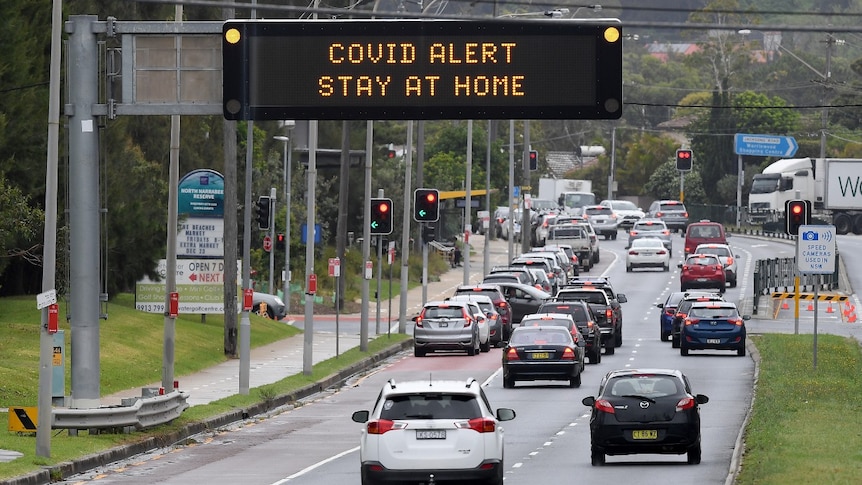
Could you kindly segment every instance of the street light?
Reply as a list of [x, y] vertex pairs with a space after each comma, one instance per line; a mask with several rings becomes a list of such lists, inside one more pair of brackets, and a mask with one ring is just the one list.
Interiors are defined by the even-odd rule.
[[585, 8], [593, 9], [596, 12], [600, 12], [602, 9], [602, 5], [598, 4], [594, 4], [596, 5], [592, 5], [580, 6], [572, 13], [571, 18], [576, 18], [577, 15], [579, 11]]
[[[289, 137], [280, 135], [272, 137], [276, 140], [283, 142], [284, 146], [284, 189], [286, 209], [285, 248], [285, 254], [284, 277], [283, 289], [285, 308], [285, 313], [289, 315], [290, 307], [290, 282], [291, 278], [290, 267], [290, 253], [291, 229], [290, 224], [291, 202], [292, 162], [291, 157], [292, 153], [291, 141]], [[285, 127], [289, 132], [295, 126], [295, 122], [291, 121], [285, 121]]]

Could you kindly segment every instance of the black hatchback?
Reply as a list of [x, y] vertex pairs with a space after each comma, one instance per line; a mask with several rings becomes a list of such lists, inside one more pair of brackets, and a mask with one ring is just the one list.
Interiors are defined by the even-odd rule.
[[598, 396], [590, 396], [583, 399], [581, 403], [592, 408], [590, 420], [591, 450], [591, 462], [593, 466], [605, 465], [606, 455], [621, 455], [645, 453], [664, 454], [687, 454], [687, 463], [698, 465], [701, 461], [701, 442], [699, 405], [707, 403], [708, 397], [701, 394], [693, 394], [687, 377], [680, 370], [662, 369], [626, 369], [608, 372], [601, 382]]

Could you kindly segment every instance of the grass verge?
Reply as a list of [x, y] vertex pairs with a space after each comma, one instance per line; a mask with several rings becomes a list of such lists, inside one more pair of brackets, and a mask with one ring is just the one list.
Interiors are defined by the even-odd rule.
[[762, 357], [752, 416], [745, 433], [745, 452], [736, 484], [779, 485], [790, 483], [814, 483], [851, 484], [862, 483], [862, 351], [858, 342], [851, 338], [828, 335], [818, 335], [817, 368], [813, 366], [813, 344], [811, 335], [790, 335], [768, 334], [751, 337]]
[[[355, 348], [314, 366], [312, 376], [300, 374], [269, 385], [252, 389], [248, 396], [233, 396], [205, 405], [190, 408], [174, 423], [145, 431], [126, 434], [109, 434], [69, 436], [65, 430], [55, 430], [51, 440], [51, 457], [46, 459], [35, 455], [36, 441], [35, 435], [0, 432], [0, 449], [16, 451], [24, 456], [0, 466], [0, 480], [22, 475], [124, 444], [139, 442], [154, 437], [167, 436], [186, 425], [241, 408], [272, 400], [277, 396], [289, 393], [349, 366], [397, 342], [407, 339], [408, 335], [394, 334], [390, 336], [383, 335], [369, 342], [369, 352], [361, 352]], [[121, 295], [106, 308], [110, 318], [100, 324], [100, 392], [104, 395], [149, 384], [160, 379], [162, 362], [163, 316], [135, 311], [133, 295]], [[36, 406], [38, 399], [39, 337], [40, 316], [32, 297], [2, 298], [0, 323], [0, 407], [19, 406]], [[223, 317], [209, 314], [204, 322], [199, 315], [181, 315], [176, 323], [175, 375], [180, 376], [195, 372], [226, 360], [223, 351]], [[295, 335], [300, 332], [294, 327], [251, 315], [253, 348]], [[69, 326], [61, 325], [65, 332], [67, 352], [71, 352]], [[66, 365], [66, 395], [70, 393], [70, 368]], [[2, 412], [0, 421], [8, 423], [8, 413]], [[66, 311], [61, 304], [60, 316]]]

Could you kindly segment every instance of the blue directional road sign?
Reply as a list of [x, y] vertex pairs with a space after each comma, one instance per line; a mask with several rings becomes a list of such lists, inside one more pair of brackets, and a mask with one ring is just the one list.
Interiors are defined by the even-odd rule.
[[737, 155], [766, 156], [777, 157], [792, 157], [796, 152], [798, 148], [796, 140], [790, 136], [785, 136], [754, 134], [744, 134], [736, 133], [734, 140], [734, 150]]

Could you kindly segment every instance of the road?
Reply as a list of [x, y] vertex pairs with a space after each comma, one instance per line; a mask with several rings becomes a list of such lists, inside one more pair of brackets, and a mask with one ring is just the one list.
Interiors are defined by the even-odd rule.
[[[342, 388], [318, 395], [295, 408], [224, 430], [198, 436], [196, 441], [70, 478], [65, 483], [79, 483], [168, 485], [193, 483], [222, 484], [285, 484], [329, 485], [335, 483], [359, 484], [358, 437], [362, 425], [350, 421], [352, 411], [370, 408], [386, 380], [478, 378], [494, 407], [512, 407], [519, 415], [506, 425], [506, 484], [568, 483], [574, 479], [587, 483], [617, 482], [637, 477], [638, 484], [691, 483], [720, 484], [727, 479], [734, 447], [751, 401], [755, 367], [751, 357], [737, 357], [735, 352], [701, 351], [684, 358], [659, 338], [657, 304], [679, 287], [677, 262], [681, 260], [682, 238], [674, 241], [674, 262], [669, 273], [648, 269], [625, 274], [623, 232], [617, 241], [601, 241], [602, 261], [589, 274], [610, 276], [618, 292], [624, 293], [624, 345], [597, 365], [588, 365], [580, 389], [553, 382], [519, 383], [515, 389], [503, 389], [500, 371], [501, 349], [473, 357], [459, 354], [415, 358], [410, 351], [397, 355], [367, 375], [359, 376]], [[637, 455], [609, 457], [605, 467], [590, 466], [588, 412], [581, 399], [596, 392], [601, 377], [609, 370], [632, 367], [676, 367], [687, 373], [696, 392], [710, 396], [710, 402], [702, 406], [703, 461], [699, 466], [687, 465], [685, 455]], [[750, 298], [754, 260], [791, 254], [794, 248], [785, 244], [736, 236], [731, 239], [741, 268], [740, 287], [727, 290], [726, 298], [734, 302]], [[769, 331], [771, 320], [751, 320], [751, 331]], [[340, 322], [341, 332], [358, 332], [358, 322], [347, 320]], [[505, 242], [499, 241], [493, 247], [494, 258], [505, 258]]]

